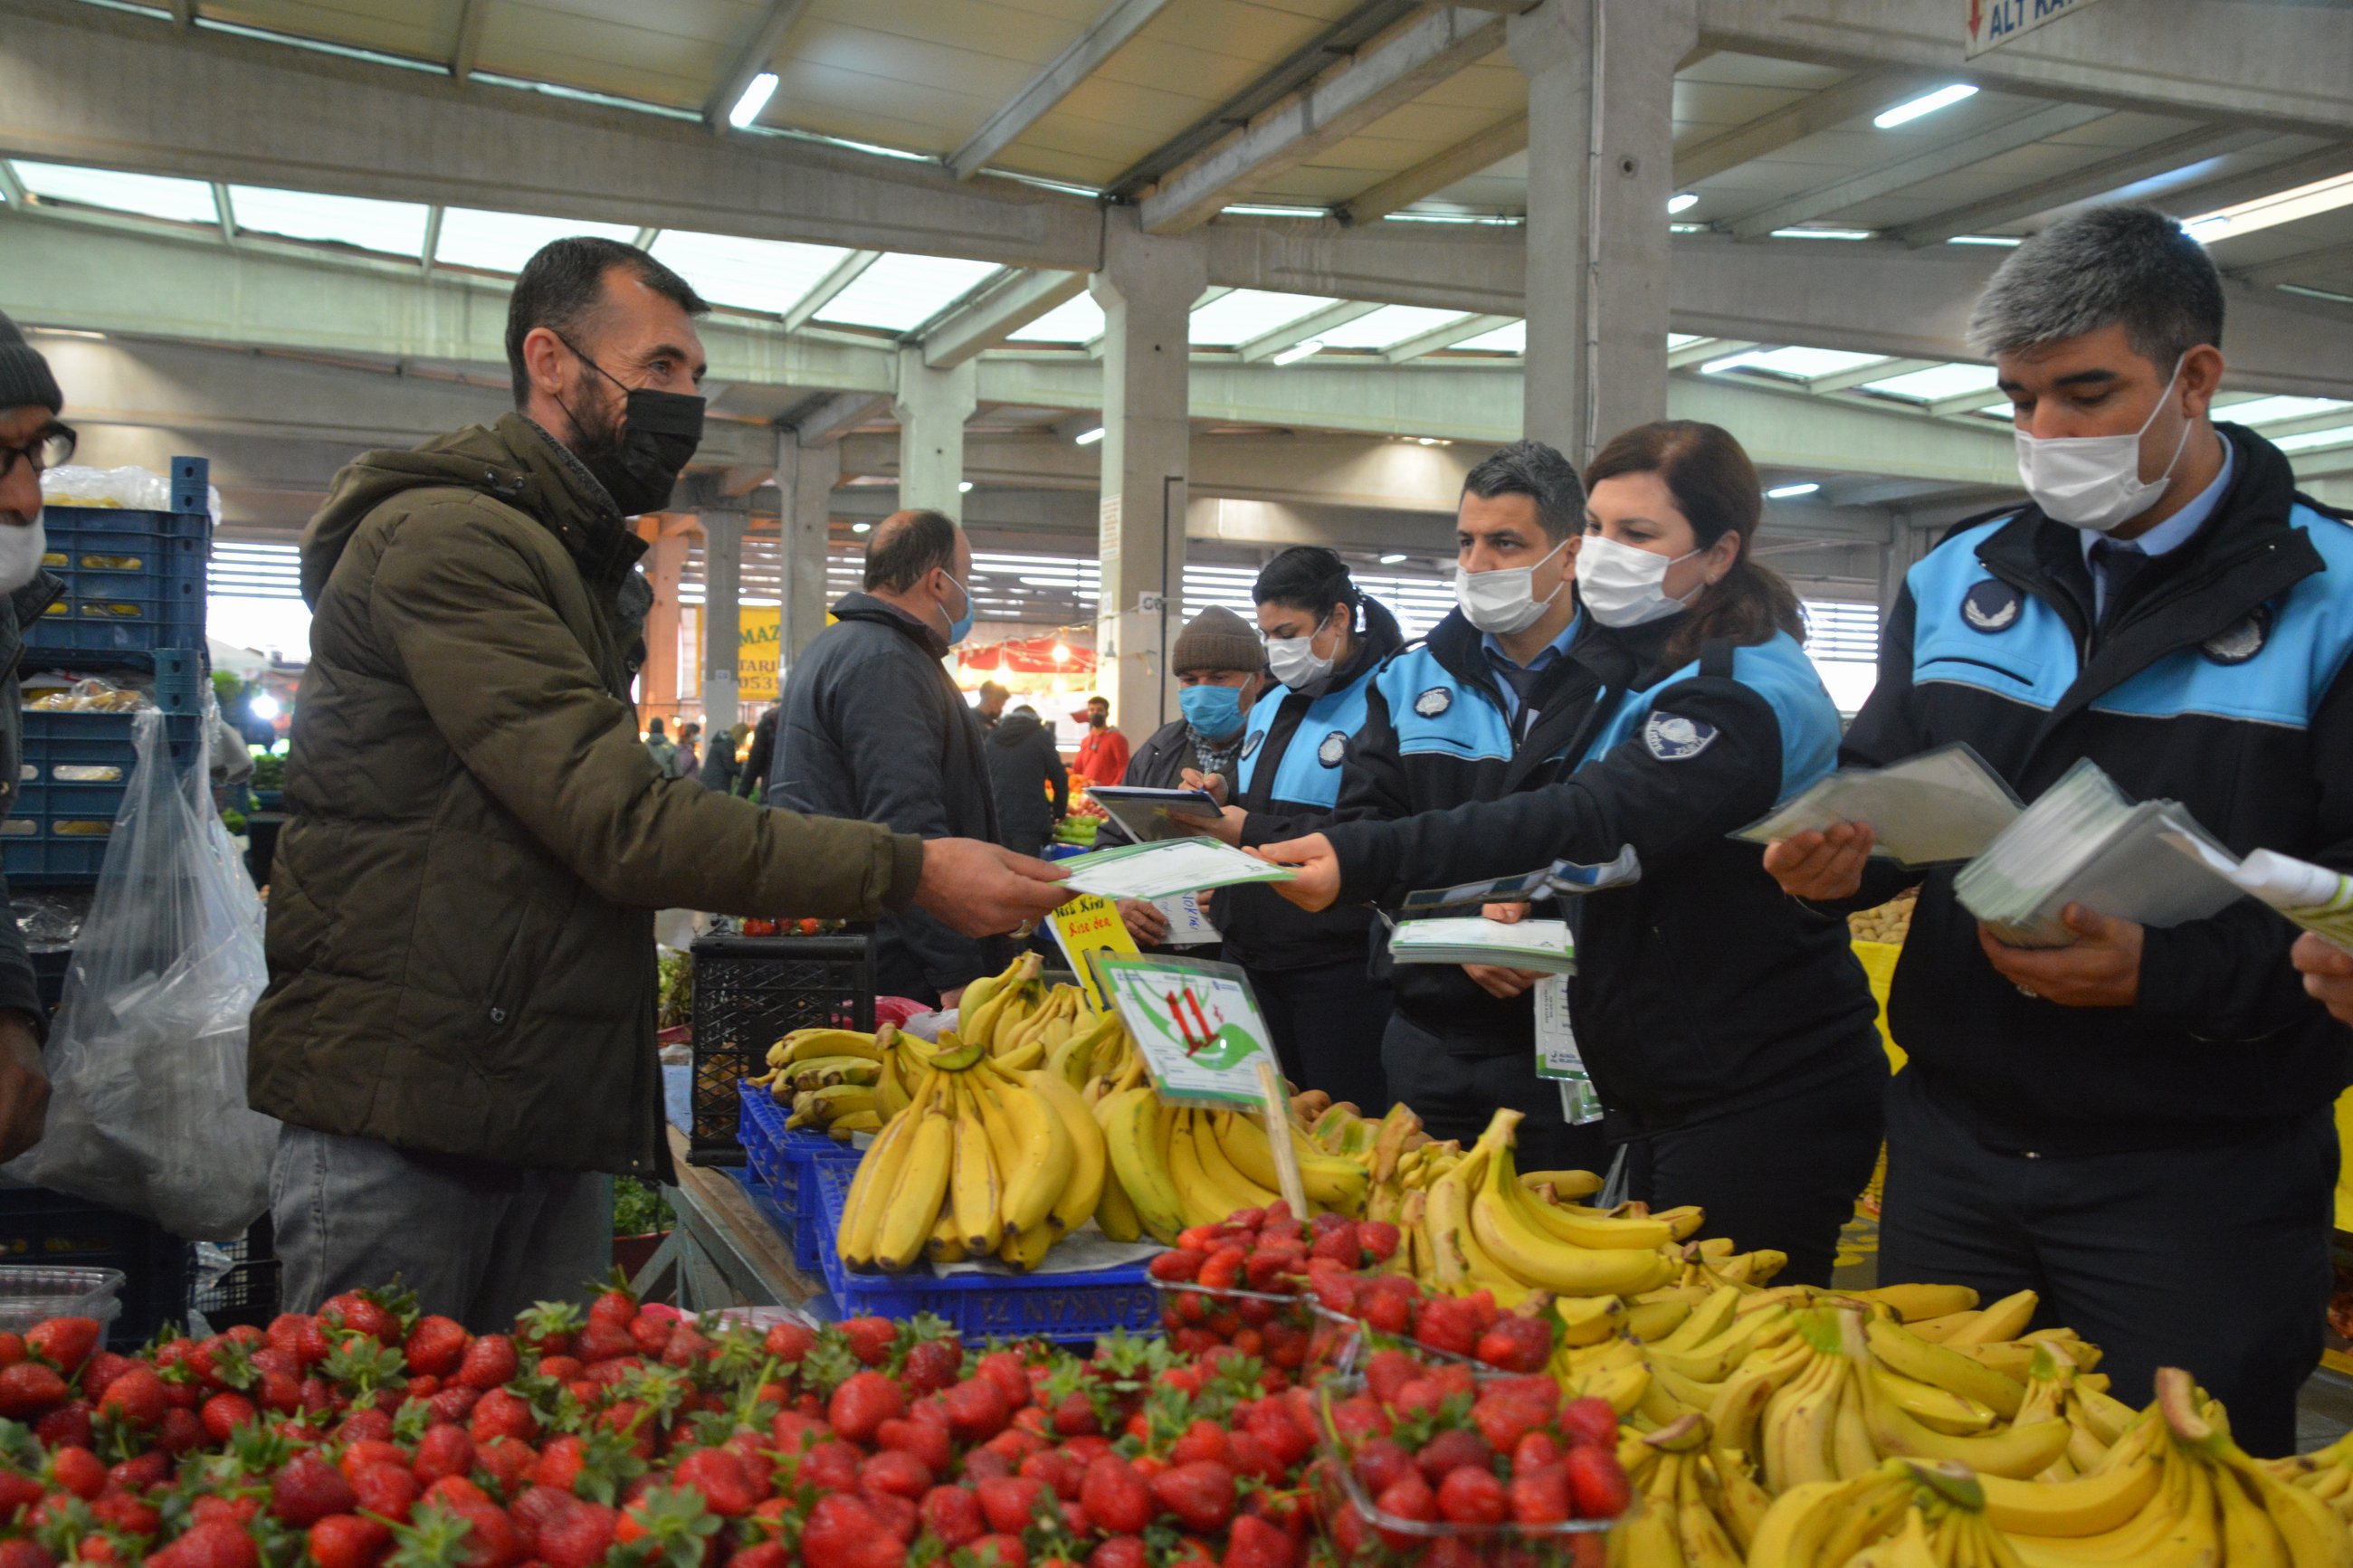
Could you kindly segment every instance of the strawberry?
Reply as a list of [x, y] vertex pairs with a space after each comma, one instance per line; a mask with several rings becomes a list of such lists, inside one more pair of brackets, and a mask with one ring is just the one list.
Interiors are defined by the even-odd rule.
[[101, 1326], [93, 1319], [79, 1317], [46, 1320], [27, 1331], [23, 1339], [30, 1354], [40, 1357], [69, 1374], [79, 1369], [98, 1348], [102, 1333]]
[[1567, 1468], [1556, 1463], [1515, 1470], [1507, 1492], [1512, 1519], [1520, 1524], [1540, 1526], [1561, 1524], [1572, 1517], [1574, 1506]]
[[1158, 1253], [1147, 1264], [1147, 1273], [1153, 1279], [1173, 1283], [1190, 1282], [1198, 1278], [1207, 1258], [1205, 1252], [1180, 1248]]
[[673, 1474], [677, 1485], [700, 1492], [707, 1509], [723, 1519], [737, 1519], [748, 1515], [760, 1500], [761, 1492], [737, 1453], [723, 1447], [694, 1449], [677, 1463]]
[[1338, 1223], [1322, 1230], [1309, 1249], [1310, 1258], [1328, 1259], [1351, 1271], [1362, 1263], [1363, 1247], [1356, 1225], [1342, 1216], [1326, 1215], [1318, 1217], [1337, 1219]]
[[1176, 1515], [1186, 1527], [1205, 1536], [1224, 1528], [1234, 1510], [1236, 1477], [1229, 1468], [1211, 1460], [1176, 1465], [1152, 1480], [1153, 1496], [1164, 1510]]
[[419, 1442], [411, 1470], [420, 1484], [428, 1487], [447, 1477], [470, 1475], [476, 1461], [475, 1447], [467, 1433], [456, 1425], [439, 1425], [430, 1427]]
[[1524, 1436], [1541, 1432], [1551, 1422], [1552, 1413], [1532, 1399], [1491, 1392], [1478, 1400], [1472, 1412], [1474, 1426], [1494, 1449], [1507, 1452], [1513, 1450]]
[[475, 1405], [470, 1415], [469, 1434], [479, 1447], [501, 1436], [528, 1443], [539, 1435], [539, 1423], [530, 1405], [503, 1388], [491, 1388]]
[[125, 1536], [153, 1536], [161, 1531], [161, 1515], [158, 1510], [128, 1492], [110, 1491], [92, 1500], [89, 1507], [91, 1514], [102, 1526]]
[[405, 1354], [410, 1373], [445, 1378], [458, 1372], [472, 1338], [460, 1323], [443, 1316], [429, 1315], [420, 1319], [406, 1338]]
[[902, 1375], [909, 1387], [919, 1394], [929, 1394], [955, 1387], [960, 1377], [964, 1352], [960, 1342], [953, 1337], [921, 1340], [910, 1346]]
[[978, 1373], [992, 1380], [1003, 1394], [1010, 1410], [1019, 1410], [1032, 1402], [1032, 1392], [1020, 1359], [1014, 1352], [999, 1351], [984, 1355], [977, 1365]]
[[840, 1441], [824, 1441], [809, 1449], [801, 1458], [798, 1478], [803, 1484], [823, 1491], [855, 1491], [861, 1460], [858, 1449]]
[[118, 1463], [110, 1469], [108, 1479], [109, 1489], [138, 1494], [166, 1482], [173, 1477], [172, 1457], [160, 1451], [152, 1450]]
[[[900, 1417], [905, 1413], [905, 1394], [898, 1384], [880, 1372], [867, 1371], [855, 1373], [834, 1391], [828, 1407], [828, 1419], [838, 1434], [852, 1442], [862, 1444], [871, 1441], [883, 1421]], [[852, 1321], [870, 1321], [881, 1320], [856, 1320]]]
[[1042, 1481], [1029, 1478], [1010, 1477], [981, 1480], [974, 1490], [991, 1531], [1000, 1533], [1018, 1534], [1035, 1522], [1038, 1504], [1048, 1489]]
[[937, 1486], [929, 1490], [921, 1500], [920, 1512], [924, 1530], [952, 1550], [967, 1544], [987, 1533], [987, 1521], [974, 1492], [961, 1486]]
[[1365, 1220], [1356, 1222], [1358, 1243], [1374, 1263], [1385, 1262], [1394, 1257], [1402, 1239], [1398, 1226], [1391, 1222]]
[[335, 1514], [321, 1520], [311, 1527], [307, 1539], [311, 1557], [320, 1568], [374, 1568], [389, 1553], [393, 1542], [389, 1528], [382, 1522], [353, 1514]]
[[90, 1448], [79, 1445], [54, 1448], [49, 1457], [48, 1469], [51, 1481], [58, 1489], [86, 1500], [97, 1497], [104, 1489], [108, 1481], [107, 1467]]
[[1195, 1420], [1170, 1448], [1168, 1456], [1172, 1463], [1178, 1465], [1201, 1461], [1226, 1463], [1229, 1458], [1226, 1433], [1219, 1424], [1207, 1419]]
[[377, 1462], [363, 1466], [350, 1479], [359, 1512], [399, 1522], [406, 1521], [423, 1489], [414, 1474], [402, 1464]]
[[902, 1450], [886, 1449], [865, 1462], [860, 1472], [860, 1490], [868, 1494], [882, 1493], [920, 1500], [932, 1488], [934, 1479], [932, 1469], [913, 1455]]
[[1553, 1348], [1552, 1333], [1542, 1320], [1508, 1314], [1482, 1334], [1473, 1351], [1478, 1360], [1507, 1371], [1530, 1373], [1542, 1372], [1550, 1360]]
[[13, 1523], [20, 1510], [38, 1503], [45, 1493], [39, 1481], [31, 1477], [6, 1470], [0, 1470], [0, 1528]]
[[318, 1315], [322, 1321], [339, 1321], [344, 1331], [364, 1334], [389, 1347], [402, 1344], [402, 1328], [398, 1315], [374, 1291], [355, 1291], [338, 1294], [322, 1304]]
[[149, 1568], [259, 1568], [259, 1552], [251, 1537], [237, 1526], [222, 1521], [197, 1522], [168, 1546], [148, 1556]]
[[311, 1315], [286, 1313], [274, 1318], [267, 1331], [269, 1346], [285, 1359], [287, 1369], [299, 1372], [326, 1359], [332, 1350], [325, 1326]]
[[459, 1498], [450, 1500], [446, 1506], [468, 1525], [464, 1554], [459, 1561], [459, 1568], [504, 1568], [522, 1560], [522, 1551], [516, 1530], [505, 1512], [495, 1504], [484, 1500]]
[[866, 1494], [863, 1500], [902, 1547], [913, 1545], [921, 1531], [921, 1516], [918, 1505], [913, 1500], [889, 1493]]
[[1289, 1467], [1253, 1435], [1247, 1431], [1239, 1431], [1227, 1436], [1227, 1462], [1242, 1478], [1254, 1479], [1266, 1486], [1279, 1486], [1284, 1479]]
[[578, 1307], [568, 1301], [541, 1301], [517, 1317], [513, 1333], [522, 1345], [543, 1358], [568, 1356], [586, 1319]]
[[590, 1568], [603, 1561], [615, 1541], [621, 1515], [616, 1509], [601, 1504], [567, 1499], [569, 1505], [536, 1531], [534, 1555], [552, 1568]]
[[915, 1418], [886, 1420], [876, 1429], [875, 1445], [883, 1451], [896, 1450], [913, 1456], [935, 1475], [945, 1475], [951, 1468], [953, 1455], [951, 1429], [937, 1418], [918, 1415]]
[[641, 1311], [628, 1326], [628, 1332], [635, 1351], [649, 1358], [659, 1358], [679, 1323], [675, 1318]]
[[1474, 1430], [1457, 1428], [1437, 1433], [1416, 1455], [1417, 1463], [1424, 1477], [1435, 1484], [1458, 1468], [1492, 1467], [1493, 1451], [1486, 1439]]
[[1490, 1525], [1501, 1522], [1510, 1511], [1504, 1486], [1491, 1470], [1467, 1467], [1449, 1471], [1437, 1488], [1437, 1501], [1440, 1517], [1454, 1524]]
[[800, 1553], [805, 1568], [898, 1568], [904, 1559], [904, 1548], [871, 1508], [857, 1498], [839, 1492], [819, 1497], [801, 1531]]
[[815, 1347], [816, 1331], [805, 1324], [786, 1321], [772, 1325], [764, 1336], [763, 1348], [765, 1354], [785, 1363], [798, 1363]]
[[638, 1354], [638, 1347], [627, 1326], [601, 1321], [593, 1318], [577, 1340], [575, 1348], [580, 1359], [590, 1365], [619, 1360]]
[[454, 1384], [438, 1389], [427, 1402], [434, 1422], [444, 1424], [461, 1424], [469, 1418], [475, 1405], [479, 1402], [482, 1391], [459, 1384]]
[[27, 1361], [0, 1368], [0, 1416], [20, 1421], [36, 1418], [64, 1405], [70, 1395], [68, 1386], [58, 1372], [46, 1365]]
[[1298, 1545], [1287, 1531], [1266, 1520], [1245, 1514], [1233, 1521], [1222, 1568], [1293, 1568], [1298, 1557]]
[[707, 1359], [712, 1348], [709, 1340], [691, 1325], [680, 1324], [666, 1342], [660, 1359], [663, 1364], [677, 1369], [690, 1368]]
[[34, 1435], [43, 1444], [53, 1449], [67, 1446], [90, 1447], [93, 1442], [92, 1410], [86, 1401], [72, 1400], [41, 1416], [34, 1425]]
[[519, 1361], [513, 1342], [508, 1335], [491, 1334], [476, 1339], [466, 1350], [455, 1379], [458, 1384], [475, 1390], [488, 1390], [500, 1387], [514, 1378], [519, 1369]]
[[1145, 1542], [1134, 1535], [1112, 1536], [1095, 1547], [1087, 1561], [1087, 1568], [1145, 1568], [1147, 1562], [1147, 1550]]
[[166, 1453], [175, 1456], [185, 1454], [203, 1447], [207, 1439], [200, 1422], [194, 1410], [174, 1405], [165, 1411], [153, 1437], [156, 1447]]
[[[1434, 1522], [1438, 1517], [1436, 1494], [1418, 1470], [1402, 1476], [1376, 1496], [1375, 1505], [1378, 1511], [1399, 1520], [1419, 1522]], [[1383, 1538], [1395, 1550], [1409, 1551], [1423, 1543], [1419, 1538], [1402, 1532], [1384, 1531]]]
[[[794, 1568], [795, 1560], [790, 1552], [780, 1542], [765, 1541], [740, 1549], [727, 1558], [725, 1568]], [[562, 1568], [552, 1563], [551, 1568]]]
[[1571, 1446], [1592, 1445], [1614, 1451], [1618, 1435], [1618, 1420], [1614, 1410], [1605, 1400], [1588, 1396], [1570, 1401], [1559, 1413], [1557, 1424]]
[[975, 1563], [980, 1568], [1027, 1568], [1027, 1552], [1019, 1535], [1000, 1533], [985, 1536], [970, 1544], [969, 1552]]
[[526, 1477], [536, 1462], [537, 1454], [527, 1443], [515, 1437], [501, 1436], [477, 1443], [477, 1462], [480, 1469], [490, 1475], [500, 1496], [511, 1497], [522, 1489]]
[[1549, 1431], [1539, 1430], [1525, 1434], [1512, 1448], [1511, 1467], [1514, 1473], [1557, 1465], [1565, 1450], [1558, 1439]]
[[353, 1511], [357, 1497], [350, 1482], [332, 1465], [316, 1454], [301, 1453], [290, 1459], [270, 1479], [269, 1513], [280, 1522], [297, 1529], [306, 1529], [331, 1515]]
[[1091, 1521], [1102, 1530], [1119, 1535], [1140, 1535], [1158, 1512], [1150, 1488], [1123, 1457], [1108, 1453], [1090, 1463], [1082, 1479], [1080, 1499]]
[[891, 1319], [869, 1316], [846, 1321], [839, 1325], [839, 1331], [853, 1356], [863, 1365], [871, 1368], [883, 1366], [889, 1360], [898, 1340], [899, 1325]]
[[1246, 1430], [1287, 1469], [1301, 1463], [1314, 1450], [1314, 1435], [1290, 1415], [1284, 1407], [1269, 1400], [1254, 1407], [1246, 1420]]
[[1615, 1519], [1625, 1511], [1631, 1495], [1629, 1482], [1613, 1449], [1595, 1445], [1582, 1445], [1571, 1449], [1564, 1462], [1576, 1516], [1587, 1519]]
[[1417, 1328], [1417, 1336], [1425, 1345], [1457, 1355], [1471, 1356], [1485, 1326], [1480, 1321], [1478, 1310], [1469, 1298], [1438, 1297], [1424, 1303]]
[[[1012, 1417], [1013, 1408], [997, 1379], [981, 1374], [944, 1391], [944, 1401], [949, 1429], [956, 1439], [968, 1444], [986, 1442], [1006, 1428]], [[5, 1386], [8, 1373], [0, 1372], [0, 1386]]]

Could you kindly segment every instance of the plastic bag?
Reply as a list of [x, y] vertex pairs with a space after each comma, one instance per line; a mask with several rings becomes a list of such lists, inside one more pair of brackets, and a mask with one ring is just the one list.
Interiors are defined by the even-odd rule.
[[46, 1054], [53, 1089], [43, 1142], [4, 1169], [9, 1177], [146, 1216], [185, 1239], [233, 1240], [265, 1210], [278, 1123], [246, 1106], [248, 1016], [267, 979], [259, 896], [205, 794], [203, 764], [183, 773], [172, 764], [162, 714], [147, 710], [134, 721], [137, 762], [67, 977], [63, 1001]]

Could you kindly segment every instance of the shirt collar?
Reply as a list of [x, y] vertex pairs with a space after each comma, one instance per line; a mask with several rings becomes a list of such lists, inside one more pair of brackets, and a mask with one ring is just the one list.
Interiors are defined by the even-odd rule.
[[[2131, 541], [2117, 542], [2132, 544], [2152, 559], [2168, 553], [2187, 542], [2214, 511], [2230, 487], [2235, 466], [2235, 449], [2230, 439], [2218, 434], [2223, 451], [2223, 462], [2215, 479], [2176, 514], [2156, 524]], [[2105, 535], [2093, 531], [2084, 531], [2080, 544], [2087, 563], [2094, 547]]]
[[1565, 654], [1579, 627], [1580, 616], [1573, 615], [1567, 626], [1525, 667], [1518, 666], [1504, 651], [1493, 633], [1482, 634], [1481, 646], [1489, 658], [1498, 664], [1532, 670], [1545, 668], [1555, 659]]

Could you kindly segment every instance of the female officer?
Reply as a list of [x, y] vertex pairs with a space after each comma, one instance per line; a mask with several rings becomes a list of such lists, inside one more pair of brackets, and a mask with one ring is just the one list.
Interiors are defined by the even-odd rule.
[[1393, 822], [1348, 822], [1293, 843], [1261, 843], [1265, 858], [1302, 868], [1282, 892], [1304, 907], [1399, 900], [1408, 891], [1516, 873], [1555, 859], [1600, 866], [1631, 851], [1622, 873], [1579, 901], [1578, 974], [1571, 988], [1573, 1031], [1600, 1099], [1626, 1121], [1633, 1194], [1659, 1205], [1703, 1205], [1714, 1233], [1789, 1254], [1786, 1280], [1827, 1285], [1840, 1228], [1869, 1176], [1880, 1142], [1886, 1064], [1873, 1030], [1874, 1009], [1842, 923], [1782, 896], [1750, 846], [1726, 837], [1831, 767], [1840, 734], [1838, 714], [1798, 643], [1803, 628], [1788, 585], [1750, 557], [1761, 504], [1757, 470], [1730, 434], [1711, 425], [1674, 420], [1637, 427], [1614, 439], [1593, 462], [1575, 577], [1586, 623], [1568, 650], [1600, 689], [1569, 754], [1582, 760], [1567, 781], [1502, 799]]
[[[1302, 546], [1286, 550], [1264, 567], [1252, 588], [1269, 668], [1281, 687], [1260, 697], [1251, 707], [1219, 836], [1245, 846], [1311, 833], [1329, 821], [1336, 807], [1346, 743], [1364, 721], [1367, 681], [1403, 639], [1388, 609], [1357, 592], [1340, 556], [1326, 548]], [[1391, 1009], [1390, 991], [1367, 975], [1373, 911], [1358, 906], [1313, 914], [1284, 903], [1261, 884], [1219, 889], [1210, 913], [1225, 938], [1224, 956], [1247, 969], [1285, 1074], [1303, 1089], [1318, 1089], [1377, 1116], [1388, 1104], [1379, 1050]]]

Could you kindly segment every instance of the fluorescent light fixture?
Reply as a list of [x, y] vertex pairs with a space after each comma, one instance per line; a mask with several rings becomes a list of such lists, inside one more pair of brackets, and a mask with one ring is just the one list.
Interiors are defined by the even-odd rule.
[[1670, 234], [1686, 234], [1705, 232], [1709, 226], [1699, 223], [1670, 223]]
[[1330, 216], [1330, 210], [1324, 207], [1269, 204], [1240, 204], [1224, 206], [1220, 212], [1229, 215], [1250, 216], [1326, 218]]
[[2331, 428], [2274, 437], [2272, 443], [2283, 451], [2301, 451], [2353, 443], [2353, 424]]
[[1688, 210], [1698, 203], [1699, 197], [1696, 193], [1685, 192], [1672, 196], [1667, 205], [1667, 210], [1670, 215], [1676, 215]]
[[729, 112], [728, 119], [731, 125], [737, 129], [746, 128], [755, 121], [769, 100], [778, 84], [779, 78], [775, 72], [763, 71], [754, 77]]
[[1097, 426], [1080, 434], [1074, 437], [1075, 444], [1082, 446], [1089, 446], [1100, 441], [1105, 434], [1104, 427]]
[[970, 493], [974, 488], [974, 482], [969, 480], [961, 480], [958, 486], [959, 493]]
[[1810, 481], [1788, 484], [1770, 489], [1764, 492], [1767, 499], [1777, 500], [1793, 499], [1818, 492], [1821, 488], [1819, 483]]
[[1384, 565], [1396, 565], [1403, 563], [1409, 558], [1406, 554], [1399, 552], [1384, 553], [1378, 557], [1378, 563]]
[[1451, 440], [1446, 438], [1421, 437], [1416, 438], [1418, 443], [1425, 447], [1437, 447], [1451, 446]]
[[2353, 172], [2221, 208], [2189, 220], [2184, 226], [2192, 237], [2206, 244], [2224, 236], [2236, 237], [2353, 205]]
[[1980, 89], [1971, 84], [1956, 82], [1893, 107], [1874, 117], [1873, 123], [1879, 129], [1893, 129], [1965, 100], [1978, 93]]
[[2269, 395], [2228, 405], [2217, 405], [2211, 410], [2213, 416], [2238, 424], [2254, 426], [2353, 408], [2353, 403], [2327, 398], [2283, 395]]
[[851, 524], [851, 531], [855, 534], [864, 534], [871, 531], [871, 522], [860, 521]]
[[1856, 241], [1869, 240], [1875, 237], [1875, 231], [1856, 229], [1812, 227], [1793, 227], [1773, 230], [1770, 237], [1801, 239]]
[[1270, 356], [1271, 363], [1276, 365], [1287, 365], [1311, 357], [1326, 347], [1323, 338], [1310, 338], [1282, 350]]
[[1945, 243], [1952, 245], [2005, 247], [2015, 247], [2024, 243], [2021, 237], [1961, 235], [1949, 237]]

